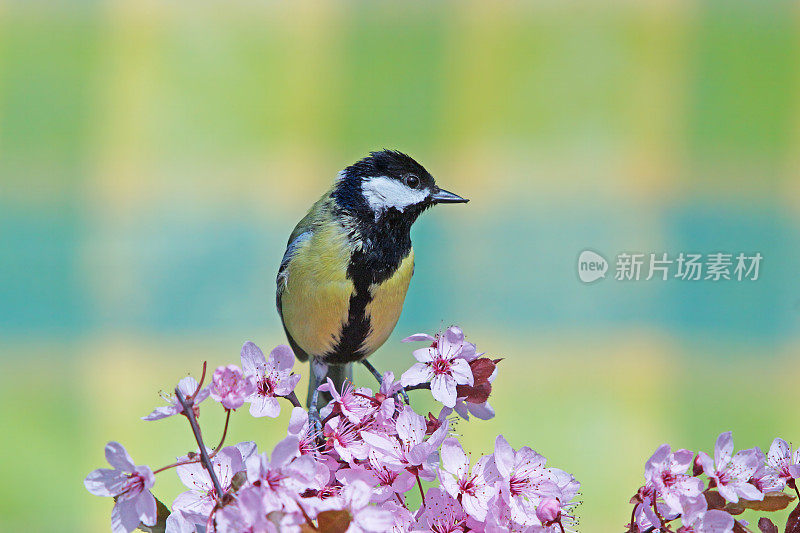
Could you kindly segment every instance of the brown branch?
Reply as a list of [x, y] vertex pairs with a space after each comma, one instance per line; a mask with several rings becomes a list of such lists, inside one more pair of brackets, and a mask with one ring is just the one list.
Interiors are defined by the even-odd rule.
[[215, 473], [207, 451], [203, 443], [201, 432], [193, 411], [193, 406], [184, 397], [177, 386], [175, 390], [176, 397], [183, 408], [183, 413], [188, 419], [200, 451], [201, 460], [210, 477], [217, 492], [217, 497], [221, 499], [223, 496], [223, 491], [219, 481]]
[[302, 407], [302, 405], [299, 401], [294, 391], [291, 392], [291, 393], [285, 396], [280, 396], [288, 400], [293, 406], [294, 407]]

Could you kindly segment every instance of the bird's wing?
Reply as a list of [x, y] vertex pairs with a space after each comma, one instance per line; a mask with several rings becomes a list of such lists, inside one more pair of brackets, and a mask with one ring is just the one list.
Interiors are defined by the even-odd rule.
[[291, 240], [288, 245], [281, 262], [276, 280], [277, 286], [277, 298], [278, 310], [280, 313], [280, 297], [284, 290], [285, 290], [288, 278], [288, 265], [302, 244], [311, 238], [313, 233], [310, 229], [301, 233]]
[[310, 239], [314, 233], [310, 230], [307, 230], [290, 239], [289, 243], [282, 259], [277, 276], [276, 304], [277, 310], [279, 315], [290, 345], [297, 358], [302, 361], [308, 360], [308, 356], [296, 343], [286, 327], [284, 320], [281, 304], [281, 298], [287, 284], [288, 276], [288, 266], [291, 260], [303, 243]]

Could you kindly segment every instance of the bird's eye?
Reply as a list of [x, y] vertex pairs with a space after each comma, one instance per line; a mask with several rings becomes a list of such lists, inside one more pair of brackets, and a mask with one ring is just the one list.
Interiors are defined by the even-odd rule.
[[405, 182], [407, 186], [413, 189], [417, 188], [419, 185], [419, 179], [416, 175], [410, 174], [405, 177]]

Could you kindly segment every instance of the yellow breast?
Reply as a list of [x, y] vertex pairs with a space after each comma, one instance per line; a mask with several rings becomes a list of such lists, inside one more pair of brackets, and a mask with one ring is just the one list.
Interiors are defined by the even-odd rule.
[[347, 323], [350, 298], [354, 290], [353, 284], [346, 276], [350, 254], [345, 235], [338, 226], [319, 227], [310, 239], [303, 243], [288, 266], [286, 286], [281, 296], [281, 311], [287, 330], [299, 347], [312, 356], [319, 356], [328, 352], [335, 344], [343, 325]]
[[374, 352], [387, 340], [394, 328], [400, 316], [405, 298], [414, 269], [414, 252], [412, 248], [393, 275], [382, 283], [370, 286], [371, 301], [366, 305], [366, 313], [370, 321], [370, 331], [362, 346], [361, 350], [366, 356]]

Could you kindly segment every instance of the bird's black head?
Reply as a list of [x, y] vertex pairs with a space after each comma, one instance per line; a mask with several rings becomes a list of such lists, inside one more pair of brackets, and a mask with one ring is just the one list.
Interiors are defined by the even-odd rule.
[[468, 200], [450, 192], [440, 189], [431, 175], [423, 166], [406, 154], [393, 150], [384, 150], [372, 153], [367, 157], [348, 167], [341, 173], [333, 194], [339, 206], [366, 219], [404, 222], [410, 225], [427, 208], [440, 203], [464, 203]]

